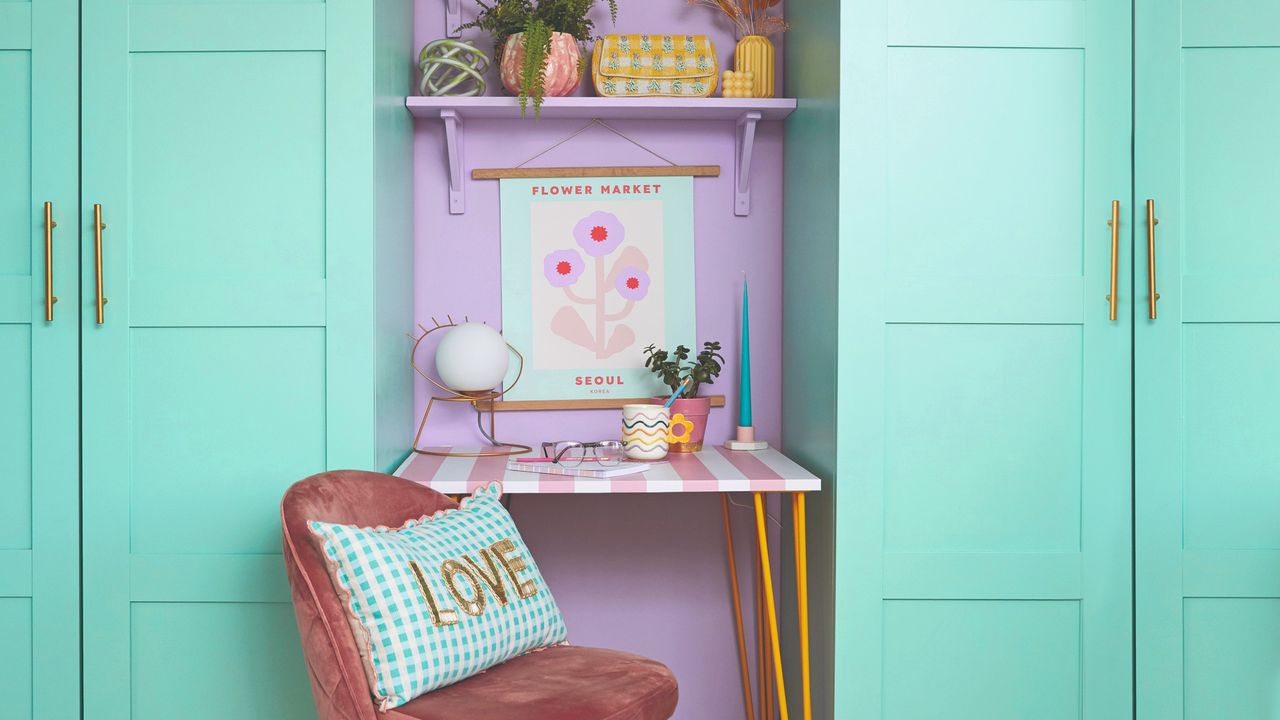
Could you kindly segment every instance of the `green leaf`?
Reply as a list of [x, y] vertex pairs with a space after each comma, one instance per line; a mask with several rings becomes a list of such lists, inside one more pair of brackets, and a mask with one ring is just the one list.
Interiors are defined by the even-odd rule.
[[524, 51], [524, 55], [520, 70], [519, 100], [523, 117], [526, 111], [529, 100], [533, 101], [535, 118], [539, 117], [543, 99], [545, 75], [544, 69], [549, 56], [552, 36], [551, 28], [540, 19], [530, 18], [526, 25], [521, 41]]
[[697, 356], [694, 362], [687, 363], [691, 350], [683, 345], [678, 345], [672, 354], [651, 344], [643, 350], [648, 357], [644, 365], [674, 392], [686, 378], [692, 381], [685, 397], [697, 397], [699, 389], [703, 384], [709, 385], [714, 384], [714, 380], [722, 372], [724, 359], [719, 353], [721, 346], [719, 342], [710, 341], [703, 344], [703, 349]]

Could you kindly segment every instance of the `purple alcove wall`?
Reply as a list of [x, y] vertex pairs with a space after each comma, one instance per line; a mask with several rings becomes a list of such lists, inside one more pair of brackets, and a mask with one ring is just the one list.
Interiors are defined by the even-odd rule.
[[[688, 720], [726, 720], [742, 717], [742, 697], [726, 567], [720, 501], [716, 495], [656, 495], [648, 496], [520, 496], [513, 499], [512, 512], [566, 615], [571, 642], [634, 651], [666, 662], [680, 679], [681, 701], [676, 717]], [[754, 419], [759, 435], [776, 444], [780, 441], [781, 333], [782, 129], [779, 123], [762, 123], [757, 136], [751, 216], [737, 218], [733, 212], [734, 125], [730, 122], [613, 122], [611, 126], [681, 164], [720, 164], [722, 177], [695, 179], [696, 313], [698, 340], [719, 339], [730, 362], [720, 380], [706, 391], [727, 395], [728, 407], [713, 411], [707, 442], [725, 441], [736, 421], [741, 282], [745, 272], [751, 283]], [[467, 180], [465, 215], [449, 215], [442, 126], [422, 119], [415, 126], [416, 317], [429, 326], [431, 317], [468, 316], [501, 327], [499, 183]], [[581, 128], [586, 121], [465, 121], [465, 167], [510, 167], [521, 163]], [[722, 68], [731, 66], [734, 39], [725, 22], [680, 0], [621, 0], [618, 26], [599, 23], [598, 31], [710, 34], [716, 44]], [[500, 438], [529, 444], [558, 439], [597, 439], [619, 435], [620, 411], [501, 413], [497, 419]], [[534, 166], [651, 165], [662, 162], [601, 128], [594, 128], [536, 161]], [[480, 444], [472, 415], [464, 408], [433, 409], [428, 444]], [[747, 508], [732, 507], [750, 648], [753, 641], [750, 562], [753, 515]], [[419, 46], [444, 34], [444, 0], [418, 0], [415, 38]], [[425, 407], [428, 385], [418, 382], [417, 413]], [[464, 19], [471, 19], [475, 4], [463, 0]], [[477, 43], [488, 52], [493, 44], [482, 37]]]

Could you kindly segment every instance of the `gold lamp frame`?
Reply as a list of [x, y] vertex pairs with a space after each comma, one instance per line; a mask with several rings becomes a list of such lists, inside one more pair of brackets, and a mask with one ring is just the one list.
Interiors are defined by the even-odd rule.
[[[447, 316], [448, 323], [441, 324], [433, 317], [434, 328], [428, 329], [419, 323], [418, 328], [423, 332], [417, 337], [410, 335], [414, 342], [411, 354], [411, 365], [417, 373], [446, 395], [431, 397], [424, 412], [414, 439], [413, 448], [414, 453], [443, 457], [492, 457], [509, 456], [532, 452], [532, 448], [525, 445], [501, 442], [496, 440], [494, 402], [517, 385], [523, 373], [524, 356], [508, 342], [507, 347], [520, 360], [516, 376], [507, 387], [494, 390], [470, 393], [453, 390], [423, 370], [417, 362], [417, 354], [424, 340], [434, 332], [459, 326], [451, 316]], [[481, 403], [487, 403], [489, 415], [489, 432], [486, 439], [493, 443], [491, 450], [470, 453], [441, 451], [421, 448], [420, 444], [433, 404], [437, 402], [468, 403], [477, 414], [479, 422], [483, 422]]]

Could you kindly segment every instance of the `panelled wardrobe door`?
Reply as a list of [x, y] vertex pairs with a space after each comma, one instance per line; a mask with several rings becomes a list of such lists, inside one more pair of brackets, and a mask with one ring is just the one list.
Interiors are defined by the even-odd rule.
[[77, 76], [78, 6], [75, 0], [35, 0], [31, 2], [0, 2], [0, 719], [24, 720], [79, 717], [79, 482], [77, 224]]
[[[377, 432], [382, 417], [401, 431], [393, 443], [403, 454], [411, 424], [404, 333], [409, 326], [408, 173], [385, 175], [400, 206], [375, 223], [375, 140], [385, 130], [397, 135], [379, 149], [407, 167], [411, 127], [403, 106], [410, 59], [408, 2], [359, 0], [232, 3], [98, 0], [83, 3], [83, 113], [84, 318], [83, 322], [84, 680], [85, 720], [262, 718], [299, 720], [315, 714], [280, 554], [279, 500], [291, 482], [333, 467], [387, 469]], [[402, 384], [385, 388], [393, 414], [375, 405], [377, 333], [396, 337], [378, 356]], [[382, 254], [375, 239], [400, 227], [404, 250]], [[375, 69], [375, 31], [398, 39], [382, 48], [395, 61]], [[374, 320], [375, 298], [384, 292], [386, 331]], [[393, 88], [375, 107], [375, 75]], [[375, 257], [391, 269], [375, 283]], [[375, 128], [377, 106], [395, 114]], [[389, 21], [375, 29], [375, 12]]]
[[847, 78], [843, 108], [841, 292], [840, 404], [842, 408], [837, 543], [837, 717], [844, 719], [1099, 720], [1131, 718], [1131, 293], [1127, 218], [1112, 236], [1112, 201], [1127, 203], [1130, 190], [1130, 8], [1122, 2], [855, 0], [842, 6]]
[[1140, 233], [1136, 338], [1136, 523], [1137, 711], [1141, 720], [1194, 719], [1269, 720], [1280, 716], [1280, 403], [1280, 244], [1277, 240], [1276, 198], [1280, 196], [1280, 85], [1280, 5], [1264, 0], [1137, 0], [1136, 202], [1154, 201], [1154, 284], [1159, 296], [1154, 320], [1149, 308], [1145, 210], [1135, 221]]

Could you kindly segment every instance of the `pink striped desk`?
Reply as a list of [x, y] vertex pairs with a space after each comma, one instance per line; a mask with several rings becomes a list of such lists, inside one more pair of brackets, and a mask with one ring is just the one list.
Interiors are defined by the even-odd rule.
[[[749, 708], [751, 689], [727, 494], [731, 492], [750, 492], [754, 495], [756, 546], [759, 562], [755, 565], [757, 623], [769, 631], [757, 633], [759, 658], [772, 656], [774, 672], [761, 674], [761, 698], [772, 695], [775, 680], [781, 719], [788, 719], [775, 597], [770, 560], [770, 538], [766, 528], [763, 493], [790, 493], [792, 506], [791, 523], [794, 536], [796, 586], [802, 668], [801, 687], [805, 719], [811, 717], [811, 684], [808, 659], [809, 647], [806, 522], [804, 493], [821, 489], [819, 479], [776, 450], [731, 451], [717, 445], [697, 453], [668, 455], [668, 462], [655, 464], [648, 471], [609, 479], [580, 478], [506, 470], [508, 457], [445, 457], [411, 453], [394, 474], [450, 496], [468, 494], [481, 485], [500, 479], [507, 494], [721, 493], [721, 506], [726, 538], [726, 553], [730, 574], [745, 706]], [[479, 448], [458, 448], [462, 452], [478, 452]]]
[[[444, 457], [412, 453], [395, 472], [396, 476], [410, 480], [445, 494], [465, 494], [488, 482], [501, 479], [504, 493], [515, 494], [546, 493], [671, 493], [694, 492], [807, 492], [820, 490], [820, 480], [773, 448], [755, 452], [732, 451], [716, 446], [697, 453], [669, 455], [668, 462], [656, 464], [645, 472], [608, 479], [581, 478], [506, 470], [507, 457], [484, 457], [480, 458]], [[479, 450], [471, 448], [455, 448], [465, 452]]]

